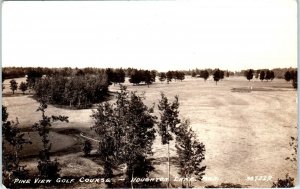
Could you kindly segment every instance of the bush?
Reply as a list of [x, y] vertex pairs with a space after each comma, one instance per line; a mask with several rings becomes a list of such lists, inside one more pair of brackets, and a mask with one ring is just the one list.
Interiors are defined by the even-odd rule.
[[59, 164], [56, 160], [52, 161], [48, 160], [46, 161], [39, 161], [38, 164], [38, 169], [41, 177], [44, 178], [50, 179], [54, 179], [58, 177], [59, 177], [59, 170], [60, 172]]
[[90, 154], [90, 153], [92, 149], [92, 145], [90, 141], [88, 140], [86, 140], [83, 145], [83, 149], [85, 156], [91, 155]]

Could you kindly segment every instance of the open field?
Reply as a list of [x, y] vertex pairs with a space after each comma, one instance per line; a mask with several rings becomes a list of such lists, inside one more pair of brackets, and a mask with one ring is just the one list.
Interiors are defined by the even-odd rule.
[[[205, 82], [201, 79], [188, 77], [183, 81], [171, 82], [170, 84], [157, 82], [148, 87], [145, 85], [133, 86], [127, 82], [125, 84], [130, 91], [145, 92], [145, 103], [150, 106], [155, 103], [155, 114], [159, 116], [157, 105], [160, 98], [160, 93], [164, 92], [171, 101], [175, 95], [179, 95], [181, 119], [189, 119], [192, 126], [198, 135], [199, 140], [206, 145], [206, 159], [204, 163], [207, 167], [205, 173], [207, 177], [217, 177], [218, 180], [205, 179], [201, 182], [196, 182], [193, 186], [200, 187], [228, 182], [245, 185], [252, 187], [270, 187], [277, 178], [283, 178], [288, 172], [292, 177], [296, 177], [296, 167], [292, 167], [291, 163], [284, 159], [292, 153], [289, 144], [291, 136], [297, 137], [297, 91], [293, 89], [291, 83], [276, 79], [271, 82], [256, 80], [249, 82], [243, 77], [226, 78], [217, 84], [209, 79]], [[49, 137], [53, 146], [54, 157], [58, 157], [60, 162], [64, 165], [61, 172], [62, 176], [97, 174], [101, 167], [91, 158], [84, 158], [80, 148], [83, 140], [78, 134], [82, 132], [90, 136], [94, 136], [94, 132], [89, 129], [93, 124], [93, 119], [89, 116], [93, 113], [91, 109], [75, 110], [60, 108], [49, 105], [46, 115], [64, 115], [69, 116], [69, 123], [59, 123], [53, 124], [53, 137]], [[32, 124], [40, 119], [41, 115], [36, 111], [38, 104], [29, 94], [23, 95], [18, 90], [16, 95], [9, 95], [13, 92], [9, 91], [9, 80], [4, 81], [5, 88], [3, 92], [3, 105], [7, 106], [7, 110], [9, 114], [9, 120], [14, 120], [17, 116], [21, 127], [25, 131], [29, 131]], [[167, 147], [162, 145], [158, 136], [154, 144], [154, 162], [156, 169], [151, 176], [156, 177], [167, 177], [166, 151]], [[174, 177], [178, 176], [176, 164], [176, 150], [173, 143], [170, 144], [172, 160], [171, 175]], [[250, 181], [246, 179], [251, 176], [272, 176], [272, 181]], [[32, 144], [36, 146], [25, 149], [25, 155], [31, 155], [37, 152], [40, 144]], [[23, 159], [30, 168], [36, 169], [34, 158]], [[110, 91], [117, 91], [119, 86], [110, 86]], [[16, 79], [19, 84], [24, 78]], [[31, 138], [36, 138], [31, 132]]]

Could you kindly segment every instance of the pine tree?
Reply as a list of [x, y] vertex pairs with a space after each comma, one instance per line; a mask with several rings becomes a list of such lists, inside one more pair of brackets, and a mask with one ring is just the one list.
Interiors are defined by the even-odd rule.
[[163, 145], [167, 144], [168, 150], [167, 149], [168, 165], [168, 177], [169, 179], [168, 184], [168, 188], [170, 184], [170, 159], [169, 144], [172, 139], [173, 141], [172, 133], [176, 134], [176, 126], [180, 123], [179, 114], [178, 108], [179, 108], [178, 96], [175, 96], [175, 98], [174, 102], [170, 103], [169, 103], [167, 98], [162, 92], [161, 94], [161, 99], [159, 102], [158, 108], [161, 112], [160, 111], [160, 116], [161, 118], [159, 124], [158, 122], [159, 132], [160, 136], [161, 134], [162, 143]]
[[245, 71], [245, 77], [248, 79], [246, 80], [250, 80], [249, 81], [253, 79], [253, 75], [254, 71], [251, 69], [247, 70], [249, 71]]
[[10, 89], [12, 90], [13, 94], [15, 94], [13, 93], [17, 90], [18, 86], [18, 83], [13, 79], [11, 80], [10, 81]]
[[265, 75], [265, 80], [267, 80], [267, 81], [271, 79], [271, 71], [270, 70], [266, 70]]
[[262, 82], [265, 78], [265, 71], [261, 71], [260, 74], [260, 79]]
[[156, 81], [156, 79], [157, 71], [155, 70], [151, 70], [151, 81], [152, 83]]
[[162, 83], [163, 82], [166, 80], [166, 74], [163, 72], [162, 71], [159, 75], [159, 79]]
[[116, 135], [122, 133], [117, 133], [118, 127], [116, 117], [114, 113], [113, 107], [107, 102], [98, 105], [98, 106], [95, 112], [94, 110], [92, 116], [95, 120], [95, 123], [93, 127], [92, 127], [98, 135], [99, 140], [100, 140], [98, 148], [99, 159], [103, 162], [104, 172], [104, 178], [108, 179], [113, 177], [113, 173], [112, 169], [114, 165], [118, 163], [117, 158], [119, 157], [121, 150], [119, 149], [119, 145], [115, 144], [121, 142], [120, 136]]
[[125, 139], [126, 143], [122, 146], [125, 152], [124, 156], [124, 161], [127, 165], [127, 170], [126, 174], [129, 182], [134, 176], [143, 177], [148, 176], [149, 172], [155, 169], [147, 158], [147, 157], [154, 154], [152, 152], [152, 147], [155, 136], [155, 131], [154, 126], [156, 118], [155, 116], [151, 115], [153, 112], [153, 107], [149, 108], [143, 103], [144, 97], [138, 96], [135, 92], [131, 92], [130, 99], [128, 104], [128, 108], [125, 115], [126, 125], [123, 125], [123, 127], [127, 125], [128, 126], [125, 130]]
[[143, 102], [144, 98], [133, 92], [129, 94], [125, 87], [121, 86], [121, 90], [117, 95], [117, 101], [113, 104], [106, 102], [98, 105], [96, 112], [95, 110], [92, 116], [95, 120], [94, 128], [99, 137], [99, 157], [104, 163], [104, 170], [106, 178], [110, 178], [113, 176], [112, 172], [112, 168], [121, 164], [126, 164], [126, 185], [129, 186], [131, 179], [136, 176], [146, 176], [154, 169], [147, 157], [152, 154], [152, 145], [155, 138], [155, 131], [154, 126], [156, 117], [152, 115], [153, 111], [153, 107], [149, 109]]
[[[179, 157], [179, 163], [180, 169], [179, 173], [181, 177], [186, 178], [190, 178], [194, 175], [195, 175], [197, 180], [201, 181], [204, 174], [204, 172], [206, 168], [206, 166], [202, 166], [202, 162], [205, 158], [204, 154], [205, 152], [205, 146], [201, 143], [197, 141], [196, 134], [192, 130], [189, 125], [189, 121], [185, 121], [177, 128], [176, 145], [177, 153]], [[182, 187], [186, 187], [188, 188], [192, 187], [191, 183], [190, 181], [186, 181], [187, 183], [182, 182]]]
[[50, 128], [53, 122], [61, 121], [62, 122], [68, 122], [68, 117], [59, 115], [60, 116], [46, 116], [45, 112], [47, 108], [46, 100], [44, 99], [40, 99], [40, 107], [36, 110], [42, 112], [42, 119], [37, 122], [33, 124], [32, 128], [36, 130], [39, 134], [42, 139], [43, 147], [43, 149], [39, 152], [39, 156], [40, 160], [38, 163], [38, 167], [39, 173], [42, 178], [46, 178], [53, 179], [58, 177], [59, 175], [60, 167], [59, 169], [59, 164], [57, 160], [53, 161], [50, 160], [50, 156], [51, 144], [48, 138], [49, 132], [50, 132]]
[[174, 72], [173, 71], [169, 71], [166, 73], [167, 83], [171, 82], [174, 77]]
[[292, 78], [290, 71], [286, 71], [284, 75], [285, 80], [289, 82]]
[[270, 71], [270, 78], [271, 82], [275, 77], [275, 75], [274, 71]]
[[25, 82], [21, 82], [19, 88], [23, 93], [24, 95], [25, 93], [25, 92], [28, 88], [28, 86]]
[[[21, 165], [20, 162], [20, 153], [22, 150], [24, 145], [27, 144], [31, 144], [30, 140], [24, 139], [24, 133], [23, 135], [18, 127], [18, 120], [16, 120], [16, 122], [11, 121], [7, 121], [8, 115], [6, 106], [2, 106], [2, 136], [3, 156], [3, 165], [2, 167], [3, 179], [5, 186], [9, 187], [10, 188], [18, 188], [18, 186], [12, 181], [16, 178], [21, 179], [25, 179], [28, 175], [28, 170], [25, 169], [26, 166]], [[11, 150], [8, 151], [6, 147], [10, 147]]]
[[216, 69], [213, 74], [214, 82], [215, 80], [216, 84], [217, 86], [217, 82], [221, 79], [221, 71], [218, 69]]
[[206, 70], [204, 70], [203, 73], [203, 78], [205, 82], [206, 82], [206, 81], [209, 77], [209, 72]]
[[148, 70], [147, 69], [144, 73], [144, 75], [143, 75], [145, 83], [148, 85], [148, 89], [149, 87], [149, 85], [152, 84], [153, 80], [152, 79], [151, 72]]

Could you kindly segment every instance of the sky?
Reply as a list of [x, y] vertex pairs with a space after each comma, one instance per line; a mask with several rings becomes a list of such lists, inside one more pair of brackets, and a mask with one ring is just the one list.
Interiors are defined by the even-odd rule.
[[217, 68], [235, 71], [246, 69], [297, 67], [297, 2], [292, 0], [179, 0], [176, 1], [39, 1], [25, 2], [21, 1], [7, 1], [2, 4], [2, 66], [43, 67], [93, 67], [106, 68], [131, 67], [145, 69], [155, 69], [159, 71], [213, 68]]

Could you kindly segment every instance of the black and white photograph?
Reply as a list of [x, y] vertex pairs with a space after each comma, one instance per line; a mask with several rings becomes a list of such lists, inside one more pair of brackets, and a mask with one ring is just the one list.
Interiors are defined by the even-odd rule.
[[46, 189], [147, 188], [290, 188], [298, 186], [298, 149], [297, 36], [297, 0], [218, 0], [122, 1], [3, 1], [1, 14], [2, 76], [2, 188], [21, 189], [41, 188]]

